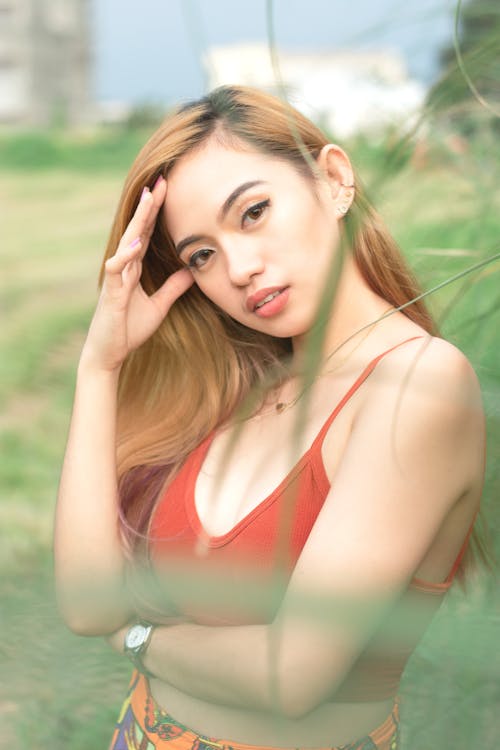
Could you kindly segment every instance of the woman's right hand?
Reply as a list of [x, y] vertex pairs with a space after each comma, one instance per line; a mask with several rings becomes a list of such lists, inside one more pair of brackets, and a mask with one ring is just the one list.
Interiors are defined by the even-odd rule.
[[82, 353], [81, 361], [95, 369], [110, 371], [118, 370], [129, 353], [136, 349], [152, 335], [163, 321], [173, 303], [193, 284], [193, 278], [189, 269], [182, 269], [172, 274], [153, 295], [148, 296], [140, 284], [143, 258], [147, 250], [157, 217], [166, 197], [166, 181], [160, 177], [152, 191], [145, 189], [134, 215], [121, 239], [115, 254], [105, 262], [105, 274], [101, 292]]

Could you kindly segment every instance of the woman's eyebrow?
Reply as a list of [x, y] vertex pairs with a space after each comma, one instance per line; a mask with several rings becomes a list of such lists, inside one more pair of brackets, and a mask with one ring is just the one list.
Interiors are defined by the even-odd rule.
[[[219, 222], [223, 221], [232, 206], [241, 194], [255, 186], [268, 183], [262, 180], [254, 180], [252, 181], [248, 181], [235, 188], [224, 202], [220, 210], [218, 217]], [[197, 242], [203, 239], [203, 235], [190, 235], [180, 241], [175, 247], [177, 255], [180, 255], [183, 250], [190, 244]]]
[[188, 245], [199, 241], [203, 239], [204, 235], [190, 235], [185, 238], [178, 243], [175, 247], [176, 253], [179, 256], [185, 248]]
[[220, 222], [225, 218], [231, 207], [240, 195], [247, 190], [257, 185], [264, 184], [268, 184], [261, 180], [256, 180], [243, 183], [233, 190], [226, 200], [222, 206], [218, 218]]

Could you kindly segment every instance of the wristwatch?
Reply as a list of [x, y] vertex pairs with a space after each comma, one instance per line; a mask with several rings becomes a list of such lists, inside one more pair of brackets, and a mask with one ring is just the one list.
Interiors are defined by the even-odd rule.
[[147, 675], [148, 673], [143, 664], [141, 657], [145, 652], [150, 641], [154, 627], [150, 622], [140, 621], [129, 628], [125, 636], [124, 645], [124, 652], [129, 658], [137, 669], [141, 672]]

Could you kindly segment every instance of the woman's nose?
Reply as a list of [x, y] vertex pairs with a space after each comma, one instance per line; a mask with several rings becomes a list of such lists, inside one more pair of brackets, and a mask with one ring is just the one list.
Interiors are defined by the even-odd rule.
[[254, 276], [263, 272], [264, 268], [264, 261], [259, 248], [249, 243], [239, 243], [235, 242], [225, 251], [227, 262], [228, 274], [231, 282], [237, 286], [246, 286]]

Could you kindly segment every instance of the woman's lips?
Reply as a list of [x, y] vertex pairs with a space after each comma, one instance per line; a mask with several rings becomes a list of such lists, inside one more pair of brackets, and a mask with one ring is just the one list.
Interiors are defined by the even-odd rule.
[[258, 293], [259, 298], [253, 305], [253, 311], [257, 316], [265, 318], [274, 316], [281, 312], [287, 304], [289, 296], [289, 287], [282, 288], [269, 290], [261, 290], [267, 292], [264, 296], [262, 292]]
[[257, 305], [261, 305], [267, 297], [269, 297], [283, 291], [287, 287], [268, 287], [260, 289], [246, 299], [246, 307], [249, 312], [254, 312]]

